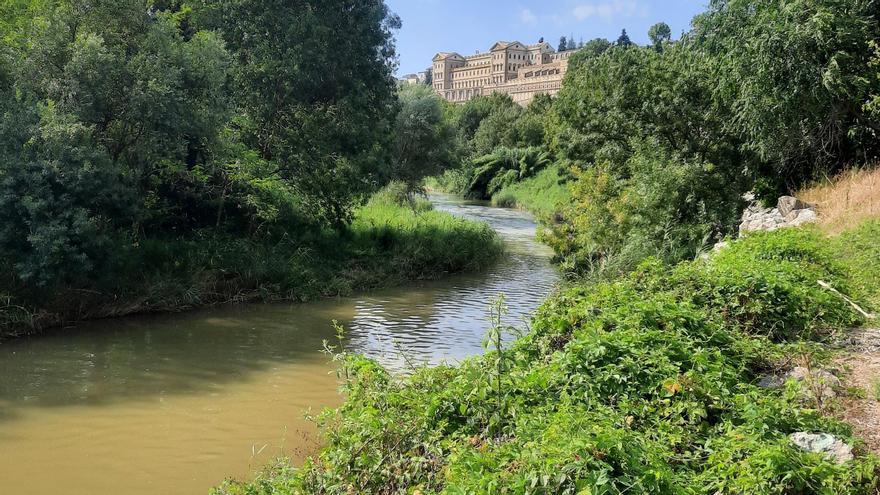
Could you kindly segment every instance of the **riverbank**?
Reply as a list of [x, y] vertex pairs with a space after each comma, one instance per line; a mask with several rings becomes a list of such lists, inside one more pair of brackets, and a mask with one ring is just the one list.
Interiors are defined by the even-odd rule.
[[509, 207], [522, 209], [528, 211], [545, 224], [551, 224], [559, 214], [562, 205], [569, 203], [571, 196], [567, 183], [568, 177], [562, 167], [557, 164], [539, 172], [533, 177], [506, 186], [492, 196], [492, 204], [501, 207]]
[[[530, 324], [531, 333], [511, 344], [458, 366], [424, 369], [402, 382], [368, 360], [345, 355], [348, 399], [344, 406], [323, 416], [327, 445], [321, 454], [298, 471], [283, 463], [252, 483], [227, 483], [215, 493], [318, 493], [337, 490], [361, 493], [486, 493], [504, 488], [513, 493], [729, 492], [874, 493], [878, 459], [864, 449], [847, 424], [829, 415], [835, 404], [811, 393], [809, 382], [789, 381], [784, 388], [761, 388], [762, 380], [797, 366], [819, 370], [831, 357], [824, 344], [834, 335], [865, 322], [846, 300], [816, 283], [819, 279], [866, 306], [875, 295], [866, 293], [857, 280], [864, 253], [851, 257], [813, 227], [749, 235], [706, 259], [682, 263], [671, 270], [648, 260], [634, 273], [611, 282], [573, 287], [547, 301]], [[854, 447], [855, 458], [839, 464], [825, 455], [804, 451], [793, 442], [796, 433], [826, 433]], [[872, 235], [877, 226], [867, 225], [857, 235]], [[878, 256], [879, 239], [873, 239], [873, 256]]]
[[488, 226], [436, 211], [424, 199], [409, 205], [399, 204], [392, 193], [386, 191], [377, 195], [366, 205], [358, 210], [350, 227], [343, 231], [304, 231], [299, 239], [288, 235], [270, 242], [195, 234], [187, 240], [166, 241], [145, 247], [141, 265], [128, 267], [129, 279], [109, 281], [94, 287], [65, 288], [38, 303], [28, 302], [8, 289], [6, 296], [0, 289], [0, 339], [30, 334], [80, 321], [146, 313], [174, 312], [227, 303], [289, 301], [301, 302], [323, 297], [344, 296], [358, 291], [398, 285], [407, 281], [431, 279], [453, 273], [483, 270], [498, 259], [503, 248], [495, 233]]

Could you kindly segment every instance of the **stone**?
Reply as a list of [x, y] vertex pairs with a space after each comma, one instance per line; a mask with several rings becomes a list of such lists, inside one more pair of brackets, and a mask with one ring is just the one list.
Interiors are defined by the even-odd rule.
[[763, 388], [774, 389], [782, 388], [785, 382], [782, 378], [776, 375], [766, 375], [759, 380], [758, 386]]
[[817, 370], [812, 370], [802, 367], [797, 367], [782, 375], [770, 374], [764, 376], [758, 381], [758, 386], [771, 389], [782, 388], [788, 380], [793, 380], [799, 382], [805, 382], [805, 386], [802, 389], [807, 397], [816, 399], [818, 394], [820, 399], [826, 399], [836, 396], [835, 389], [841, 387], [841, 382], [839, 378], [829, 371], [821, 369]]
[[846, 443], [832, 435], [825, 433], [796, 432], [789, 436], [790, 441], [799, 448], [805, 451], [821, 454], [836, 464], [842, 464], [854, 459], [852, 452], [852, 446]]
[[777, 206], [779, 212], [784, 216], [786, 216], [793, 211], [811, 208], [810, 205], [791, 196], [783, 196], [778, 199]]
[[839, 378], [829, 371], [821, 369], [817, 370], [812, 370], [802, 367], [796, 367], [785, 375], [785, 380], [794, 380], [807, 383], [807, 392], [811, 397], [819, 395], [813, 398], [824, 399], [836, 396], [835, 389], [840, 388], [841, 382]]
[[809, 223], [815, 223], [818, 219], [818, 215], [814, 210], [810, 209], [803, 209], [792, 213], [797, 213], [796, 217], [792, 220], [788, 222], [788, 225], [793, 226], [798, 226]]

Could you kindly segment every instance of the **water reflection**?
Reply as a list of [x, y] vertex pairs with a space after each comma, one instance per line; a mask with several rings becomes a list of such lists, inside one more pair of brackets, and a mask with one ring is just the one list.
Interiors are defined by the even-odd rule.
[[[507, 322], [517, 322], [535, 309], [557, 279], [548, 262], [548, 250], [534, 241], [534, 224], [526, 214], [433, 197], [438, 209], [489, 222], [506, 240], [510, 256], [487, 273], [464, 275], [356, 297], [298, 305], [272, 305], [227, 307], [183, 314], [142, 317], [90, 323], [42, 337], [0, 344], [0, 453], [0, 493], [52, 493], [63, 485], [68, 493], [188, 493], [205, 490], [229, 474], [242, 475], [282, 451], [300, 457], [315, 444], [312, 426], [301, 418], [303, 409], [335, 405], [340, 401], [328, 357], [320, 352], [322, 341], [335, 339], [330, 321], [337, 320], [347, 326], [346, 348], [369, 355], [396, 370], [404, 370], [407, 362], [434, 363], [453, 361], [482, 352], [489, 300], [504, 291], [511, 311]], [[47, 463], [55, 466], [51, 472], [40, 469]]]

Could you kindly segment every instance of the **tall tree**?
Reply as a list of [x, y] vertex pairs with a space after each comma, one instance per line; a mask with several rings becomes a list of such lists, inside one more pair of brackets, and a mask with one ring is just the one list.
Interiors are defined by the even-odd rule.
[[392, 161], [392, 177], [407, 184], [407, 192], [412, 193], [420, 190], [422, 179], [439, 174], [454, 162], [456, 151], [456, 142], [454, 130], [444, 118], [442, 100], [431, 88], [423, 85], [403, 85], [400, 89], [400, 109], [395, 122]]
[[562, 52], [567, 50], [568, 44], [567, 39], [564, 35], [560, 39], [557, 51]]
[[621, 47], [628, 47], [633, 45], [633, 44], [628, 35], [625, 29], [623, 29], [621, 34], [616, 41], [615, 45]]
[[648, 32], [648, 35], [654, 48], [661, 52], [665, 44], [671, 40], [671, 28], [664, 21], [651, 26]]
[[391, 13], [382, 0], [296, 0], [285, 2], [270, 0], [201, 0], [206, 11], [205, 17], [220, 26], [228, 46], [237, 59], [237, 79], [244, 113], [251, 118], [249, 141], [268, 160], [277, 164], [277, 174], [291, 182], [316, 214], [330, 224], [341, 226], [349, 220], [353, 207], [389, 179], [388, 167], [396, 102], [393, 72], [396, 62], [393, 32], [400, 27], [400, 19]]
[[736, 109], [735, 117], [727, 125], [745, 138], [750, 147], [775, 169], [766, 176], [783, 179], [790, 188], [818, 173], [830, 173], [847, 161], [876, 156], [880, 149], [876, 136], [880, 133], [880, 120], [863, 109], [871, 94], [880, 94], [880, 86], [869, 65], [872, 53], [869, 41], [880, 39], [880, 23], [877, 18], [877, 2], [866, 0], [796, 0], [782, 4], [774, 0], [725, 1], [714, 0], [706, 13], [696, 18], [694, 36], [715, 66], [713, 70], [717, 75], [714, 91], [718, 106]]

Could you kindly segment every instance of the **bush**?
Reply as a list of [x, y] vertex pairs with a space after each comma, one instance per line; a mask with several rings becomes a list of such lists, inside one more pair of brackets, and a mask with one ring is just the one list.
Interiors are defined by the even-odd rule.
[[775, 232], [758, 232], [738, 241], [714, 256], [704, 264], [684, 264], [671, 271], [664, 283], [666, 289], [675, 290], [695, 303], [709, 308], [723, 317], [726, 323], [748, 333], [763, 335], [777, 341], [821, 338], [831, 329], [852, 327], [860, 323], [861, 319], [844, 299], [819, 285], [819, 281], [827, 282], [844, 293], [852, 293], [849, 271], [839, 262], [821, 234], [816, 229], [785, 229]]
[[[125, 314], [164, 311], [176, 311], [223, 302], [274, 301], [280, 300], [303, 301], [325, 296], [347, 295], [354, 291], [398, 284], [408, 280], [431, 279], [450, 273], [483, 270], [500, 257], [502, 246], [493, 230], [487, 225], [430, 210], [430, 204], [422, 199], [413, 200], [402, 187], [384, 190], [356, 212], [352, 225], [342, 231], [301, 225], [296, 236], [275, 233], [250, 239], [205, 228], [177, 238], [148, 238], [120, 254], [113, 272], [140, 274], [121, 280], [109, 278], [85, 291], [62, 287], [49, 297], [28, 300], [19, 293], [5, 299], [0, 291], [0, 337], [51, 327], [63, 321], [120, 316]], [[8, 271], [0, 282], [0, 289], [14, 283]]]

